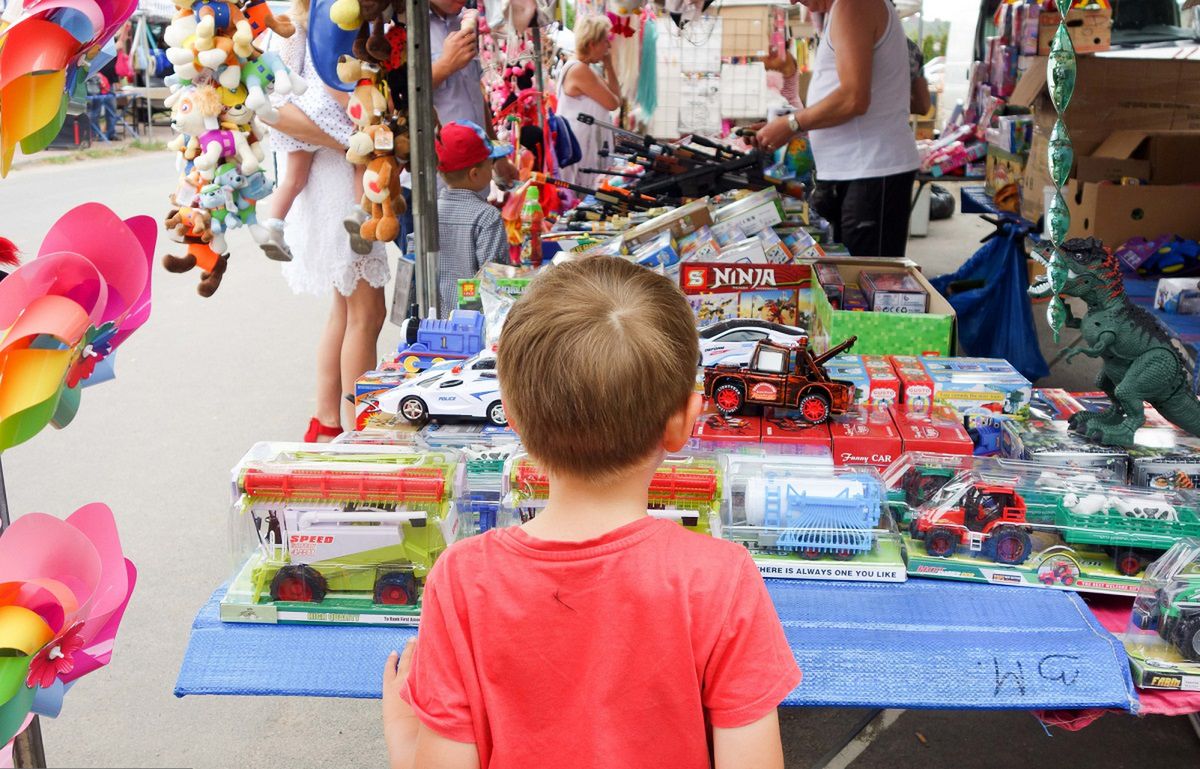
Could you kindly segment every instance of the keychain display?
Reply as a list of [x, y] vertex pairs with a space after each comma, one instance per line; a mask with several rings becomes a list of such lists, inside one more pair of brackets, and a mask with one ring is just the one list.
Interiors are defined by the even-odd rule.
[[274, 15], [263, 0], [248, 0], [244, 3], [216, 0], [176, 1], [177, 14], [163, 36], [169, 47], [165, 54], [176, 70], [167, 80], [172, 92], [164, 102], [171, 110], [171, 124], [176, 136], [167, 146], [177, 152], [181, 178], [164, 221], [170, 239], [187, 247], [184, 255], [166, 254], [161, 261], [166, 270], [181, 274], [198, 267], [202, 271], [197, 293], [208, 298], [219, 288], [229, 257], [225, 233], [245, 226], [259, 245], [278, 240], [278, 233], [258, 222], [255, 205], [274, 188], [261, 167], [265, 155], [262, 142], [266, 130], [260, 118], [274, 119], [277, 115], [269, 96], [304, 93], [308, 83], [287, 68], [278, 55], [257, 46], [256, 41], [267, 30], [286, 37], [295, 32], [295, 25], [284, 15]]

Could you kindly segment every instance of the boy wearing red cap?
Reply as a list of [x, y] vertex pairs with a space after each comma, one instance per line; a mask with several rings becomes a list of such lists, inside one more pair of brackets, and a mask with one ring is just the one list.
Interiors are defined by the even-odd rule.
[[487, 203], [486, 199], [492, 176], [493, 160], [509, 155], [510, 147], [491, 143], [481, 127], [469, 121], [453, 121], [442, 126], [435, 143], [439, 169], [446, 184], [438, 198], [439, 244], [438, 277], [439, 283], [439, 317], [446, 318], [456, 305], [458, 280], [474, 277], [484, 263], [505, 259], [507, 243], [503, 222], [498, 209]]

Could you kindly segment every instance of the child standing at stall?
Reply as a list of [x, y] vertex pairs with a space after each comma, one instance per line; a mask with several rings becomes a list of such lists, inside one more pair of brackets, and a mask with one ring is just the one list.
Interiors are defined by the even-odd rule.
[[498, 346], [498, 368], [507, 415], [533, 458], [550, 474], [550, 501], [530, 522], [457, 542], [436, 562], [425, 587], [418, 641], [399, 669], [393, 652], [384, 673], [384, 725], [393, 767], [671, 767], [675, 769], [779, 769], [783, 764], [776, 707], [801, 677], [762, 580], [746, 549], [647, 514], [649, 483], [665, 455], [684, 446], [702, 405], [693, 387], [699, 344], [692, 314], [681, 291], [667, 279], [619, 258], [595, 257], [550, 267], [533, 282], [508, 315]]
[[469, 121], [453, 121], [442, 126], [435, 142], [439, 171], [446, 182], [438, 197], [439, 253], [438, 261], [439, 317], [446, 318], [455, 307], [459, 280], [472, 278], [486, 262], [503, 260], [507, 252], [507, 241], [502, 218], [497, 208], [487, 203], [487, 194], [490, 187], [494, 160], [509, 155], [511, 147], [492, 143], [481, 127]]

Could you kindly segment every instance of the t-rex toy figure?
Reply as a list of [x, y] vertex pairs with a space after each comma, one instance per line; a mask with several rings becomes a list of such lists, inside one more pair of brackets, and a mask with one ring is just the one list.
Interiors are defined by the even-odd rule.
[[[1068, 350], [1067, 361], [1079, 354], [1102, 358], [1103, 365], [1096, 384], [1110, 397], [1113, 407], [1099, 413], [1081, 412], [1071, 417], [1069, 427], [1107, 445], [1128, 446], [1133, 444], [1134, 433], [1145, 421], [1143, 402], [1149, 402], [1167, 419], [1189, 433], [1200, 436], [1200, 402], [1192, 393], [1190, 378], [1181, 355], [1169, 334], [1152, 315], [1129, 301], [1125, 293], [1118, 260], [1100, 241], [1091, 238], [1066, 240], [1055, 263], [1061, 260], [1068, 271], [1059, 295], [1080, 298], [1087, 304], [1087, 313], [1083, 319], [1074, 317], [1068, 306], [1064, 321], [1067, 327], [1079, 329], [1087, 346]], [[1030, 287], [1030, 296], [1047, 298], [1053, 291], [1047, 278]]]

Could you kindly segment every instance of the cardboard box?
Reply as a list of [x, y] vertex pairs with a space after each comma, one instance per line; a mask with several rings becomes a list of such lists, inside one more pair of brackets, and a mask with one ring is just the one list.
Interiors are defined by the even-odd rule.
[[859, 272], [859, 286], [865, 296], [870, 310], [876, 312], [912, 314], [925, 313], [928, 309], [929, 298], [923, 287], [912, 275], [901, 273], [865, 271]]
[[[1069, 9], [1066, 19], [1067, 30], [1076, 54], [1092, 53], [1109, 50], [1111, 45], [1112, 11], [1109, 7], [1096, 9]], [[1048, 11], [1040, 14], [1038, 26], [1038, 56], [1045, 56], [1049, 55], [1051, 43], [1062, 19], [1057, 11]]]
[[[1192, 129], [1200, 125], [1200, 60], [1166, 59], [1146, 59], [1082, 56], [1077, 61], [1077, 86], [1066, 114], [1076, 158], [1088, 157], [1114, 131], [1125, 129], [1148, 131]], [[1022, 183], [1021, 216], [1034, 222], [1044, 213], [1043, 189], [1051, 185], [1047, 159], [1048, 138], [1057, 116], [1047, 94], [1045, 58], [1039, 58], [1020, 80], [1010, 100], [1013, 105], [1032, 108], [1035, 119], [1034, 137]]]
[[747, 57], [762, 58], [769, 54], [771, 22], [771, 8], [766, 5], [720, 7], [722, 53], [722, 58], [737, 57]]
[[980, 358], [944, 358], [932, 357], [919, 360], [933, 382], [933, 405], [949, 407], [962, 416], [1008, 417], [1028, 415], [1033, 385], [1004, 360]]
[[833, 309], [841, 309], [845, 285], [840, 273], [835, 266], [817, 262], [813, 267], [815, 278], [820, 288], [824, 290], [826, 296]]
[[989, 146], [986, 162], [985, 181], [985, 190], [991, 195], [1011, 184], [1020, 185], [1022, 180], [1029, 155], [1017, 155], [1006, 152], [993, 146]]
[[956, 317], [953, 308], [916, 269], [896, 260], [847, 258], [824, 262], [836, 267], [843, 281], [851, 283], [857, 279], [858, 272], [866, 268], [873, 272], [887, 272], [913, 277], [929, 295], [929, 312], [917, 314], [859, 312], [833, 308], [822, 289], [812, 291], [813, 323], [810, 329], [810, 343], [815, 351], [826, 350], [852, 335], [859, 337], [852, 351], [857, 354], [877, 355], [900, 354], [930, 354], [951, 355], [955, 348]]
[[869, 356], [839, 355], [827, 362], [825, 368], [830, 377], [853, 382], [856, 387], [855, 404], [884, 407], [900, 402], [901, 390], [899, 379], [887, 358], [882, 356]]
[[768, 408], [762, 420], [761, 441], [763, 449], [769, 453], [788, 454], [804, 454], [815, 448], [829, 451], [831, 447], [831, 433], [827, 423], [815, 425], [809, 424], [789, 410]]
[[1181, 665], [1175, 665], [1157, 660], [1146, 660], [1130, 655], [1131, 671], [1134, 685], [1140, 689], [1159, 689], [1196, 692], [1200, 690], [1200, 667], [1193, 663], [1185, 663]]
[[1200, 279], [1192, 278], [1163, 278], [1158, 281], [1154, 302], [1155, 309], [1183, 315], [1191, 315], [1200, 314]]
[[829, 422], [835, 465], [869, 465], [884, 469], [903, 453], [901, 437], [888, 409], [860, 406], [845, 414], [832, 416]]
[[694, 426], [690, 448], [702, 451], [759, 451], [762, 431], [762, 419], [757, 416], [738, 416], [724, 417], [715, 413], [702, 413]]
[[686, 237], [703, 226], [711, 226], [714, 222], [707, 197], [674, 209], [642, 223], [625, 234], [623, 246], [627, 253], [631, 253], [643, 244], [652, 240], [661, 232], [669, 230], [676, 240]]
[[681, 288], [692, 306], [700, 328], [722, 320], [737, 318], [755, 318], [791, 325], [798, 325], [812, 313], [811, 270], [810, 265], [792, 264], [731, 265], [707, 263], [683, 263], [680, 272]]
[[900, 382], [901, 394], [901, 399], [906, 409], [921, 411], [931, 409], [934, 393], [934, 383], [927, 370], [922, 364], [919, 356], [889, 356]]
[[763, 230], [780, 224], [786, 219], [778, 191], [772, 186], [743, 197], [718, 209], [714, 216], [716, 222], [721, 225], [737, 227], [748, 236], [752, 236]]
[[891, 414], [903, 443], [903, 452], [917, 451], [948, 454], [971, 455], [974, 451], [974, 445], [971, 438], [958, 415], [950, 410], [935, 408], [926, 413], [892, 407]]

